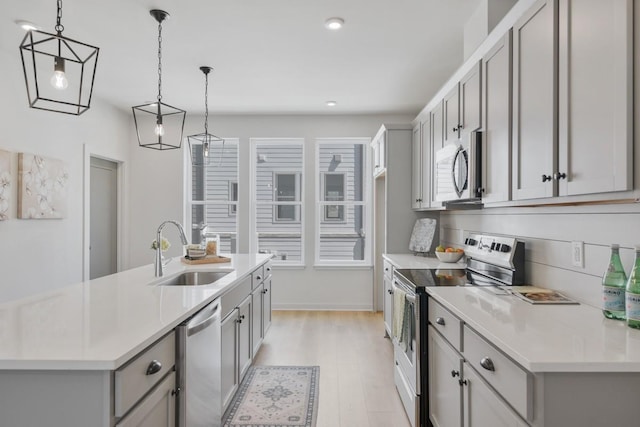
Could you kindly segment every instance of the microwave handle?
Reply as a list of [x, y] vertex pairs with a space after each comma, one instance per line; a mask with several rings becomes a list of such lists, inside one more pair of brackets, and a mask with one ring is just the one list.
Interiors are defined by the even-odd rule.
[[481, 197], [484, 190], [482, 186], [483, 182], [482, 167], [483, 167], [482, 146], [482, 132], [478, 131], [473, 131], [469, 133], [469, 180], [473, 176], [474, 187], [469, 189], [474, 193], [473, 195], [477, 197]]

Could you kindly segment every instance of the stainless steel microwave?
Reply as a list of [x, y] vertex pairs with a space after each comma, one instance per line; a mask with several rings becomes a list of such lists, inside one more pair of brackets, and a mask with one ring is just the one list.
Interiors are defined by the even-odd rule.
[[480, 203], [482, 190], [481, 183], [481, 144], [482, 132], [474, 131], [469, 133], [468, 139], [453, 141], [435, 153], [435, 166], [436, 170], [435, 177], [436, 200], [448, 203], [461, 202]]

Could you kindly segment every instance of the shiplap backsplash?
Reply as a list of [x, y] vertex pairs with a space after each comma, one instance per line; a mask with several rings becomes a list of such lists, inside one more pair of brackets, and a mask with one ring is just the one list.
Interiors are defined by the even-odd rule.
[[[601, 277], [608, 264], [611, 243], [620, 243], [620, 252], [623, 264], [628, 274], [633, 264], [634, 256], [634, 245], [640, 244], [640, 203], [604, 205], [520, 208], [487, 208], [475, 211], [441, 212], [441, 244], [455, 246], [462, 246], [465, 238], [472, 233], [479, 233], [514, 236], [525, 242], [525, 276], [528, 284], [559, 290], [581, 302], [600, 307], [601, 303]], [[573, 266], [571, 256], [571, 241], [584, 241], [584, 268]]]

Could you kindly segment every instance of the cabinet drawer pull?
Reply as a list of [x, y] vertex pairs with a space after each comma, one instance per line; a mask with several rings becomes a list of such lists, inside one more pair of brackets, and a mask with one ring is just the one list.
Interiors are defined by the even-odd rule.
[[155, 374], [161, 370], [162, 368], [162, 363], [157, 360], [153, 360], [148, 366], [146, 371], [146, 375], [151, 375]]
[[495, 371], [495, 367], [492, 360], [488, 357], [485, 357], [481, 359], [480, 364], [484, 369], [491, 371]]
[[436, 322], [439, 326], [440, 325], [444, 326], [445, 325], [445, 321], [444, 318], [440, 317], [438, 317], [436, 318]]

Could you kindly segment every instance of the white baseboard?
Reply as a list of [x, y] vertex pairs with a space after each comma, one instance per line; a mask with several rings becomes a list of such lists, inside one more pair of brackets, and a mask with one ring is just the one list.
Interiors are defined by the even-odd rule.
[[311, 303], [292, 303], [288, 304], [272, 304], [272, 310], [287, 310], [291, 311], [295, 310], [318, 311], [374, 311], [372, 305], [368, 304], [333, 304]]

